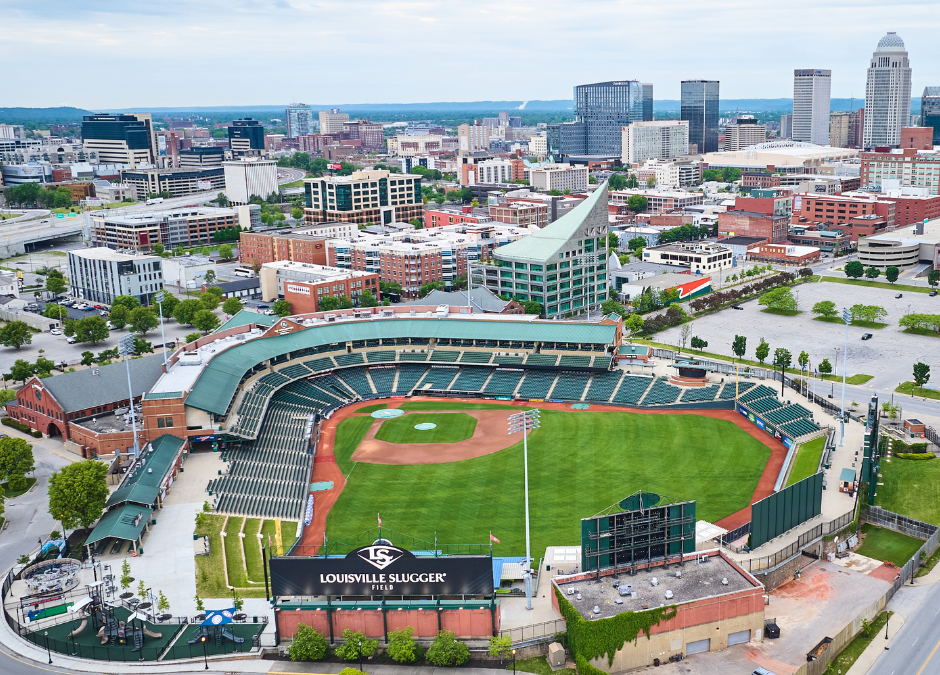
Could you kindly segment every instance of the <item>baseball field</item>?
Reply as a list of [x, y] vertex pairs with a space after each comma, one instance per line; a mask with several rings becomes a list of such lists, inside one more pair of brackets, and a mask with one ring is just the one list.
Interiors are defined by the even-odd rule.
[[[522, 408], [495, 404], [444, 402], [392, 402], [406, 411], [403, 416], [383, 421], [351, 409], [336, 425], [332, 449], [336, 462], [330, 469], [347, 478], [325, 520], [330, 542], [376, 527], [376, 514], [380, 513], [385, 527], [423, 539], [454, 543], [487, 543], [490, 530], [502, 543], [493, 545], [496, 555], [524, 555], [523, 449], [520, 435], [507, 435], [506, 417]], [[714, 522], [748, 507], [771, 455], [772, 439], [766, 440], [729, 414], [653, 414], [542, 409], [541, 427], [528, 436], [532, 552], [539, 557], [548, 545], [578, 545], [581, 518], [591, 516], [637, 490], [652, 491], [677, 499], [697, 500], [697, 518]], [[425, 432], [414, 428], [415, 424], [437, 424]]]

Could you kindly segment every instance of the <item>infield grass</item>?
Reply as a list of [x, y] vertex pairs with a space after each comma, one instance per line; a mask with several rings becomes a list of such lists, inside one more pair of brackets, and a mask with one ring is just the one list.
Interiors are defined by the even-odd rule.
[[[476, 426], [477, 420], [473, 417], [464, 413], [417, 413], [409, 414], [383, 421], [375, 436], [377, 440], [400, 444], [421, 443], [453, 443], [469, 439], [473, 434]], [[425, 423], [437, 424], [436, 428], [425, 430], [418, 430], [413, 427]]]
[[893, 457], [889, 462], [883, 461], [881, 465], [881, 481], [885, 484], [878, 487], [875, 503], [885, 509], [912, 518], [940, 526], [940, 460], [917, 461]]
[[[622, 412], [577, 412], [543, 411], [540, 428], [529, 435], [529, 478], [533, 556], [540, 557], [548, 545], [578, 545], [581, 519], [593, 515], [638, 490], [651, 491], [680, 500], [697, 500], [697, 518], [714, 522], [747, 506], [770, 454], [769, 448], [729, 421], [696, 415], [650, 415]], [[436, 530], [440, 543], [487, 543], [490, 530], [503, 543], [493, 545], [497, 555], [524, 555], [523, 451], [521, 442], [501, 451], [481, 457], [449, 463], [425, 465], [387, 465], [356, 463], [345, 487], [328, 517], [327, 532], [332, 542], [375, 527], [375, 514], [381, 512], [385, 527], [431, 541]], [[348, 418], [337, 429], [336, 450], [341, 470], [351, 454], [366, 431], [355, 426], [363, 418]]]
[[890, 561], [899, 567], [903, 567], [923, 544], [923, 540], [867, 523], [862, 523], [862, 533], [865, 535], [861, 546], [857, 549], [857, 553], [879, 561]]
[[785, 487], [787, 487], [816, 473], [826, 440], [824, 436], [802, 444], [799, 448], [794, 459]]
[[370, 413], [387, 408], [389, 404], [384, 403], [380, 404], [369, 405], [357, 409], [353, 412], [360, 413]]

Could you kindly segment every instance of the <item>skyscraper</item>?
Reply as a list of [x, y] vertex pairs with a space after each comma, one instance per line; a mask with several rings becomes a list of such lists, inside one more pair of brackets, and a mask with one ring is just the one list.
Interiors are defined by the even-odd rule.
[[811, 69], [796, 69], [794, 74], [793, 112], [792, 125], [792, 139], [796, 141], [807, 142], [819, 145], [827, 145], [829, 140], [830, 92], [831, 88], [831, 70]]
[[264, 132], [263, 125], [258, 121], [248, 117], [234, 120], [228, 128], [228, 134], [231, 151], [234, 157], [249, 156], [258, 156], [264, 153]]
[[98, 162], [102, 164], [127, 164], [134, 168], [141, 163], [154, 165], [158, 156], [156, 138], [152, 124], [152, 117], [150, 113], [129, 113], [125, 114], [92, 114], [83, 117], [82, 130], [83, 150], [87, 153], [94, 153]]
[[889, 32], [879, 41], [871, 60], [867, 75], [863, 143], [866, 148], [882, 146], [897, 147], [900, 143], [900, 134], [901, 128], [909, 125], [911, 92], [911, 69], [903, 40], [894, 32]]
[[779, 137], [783, 139], [792, 138], [792, 122], [793, 114], [783, 114], [780, 118], [780, 128]]
[[576, 86], [574, 91], [577, 120], [584, 125], [585, 143], [585, 154], [621, 157], [621, 129], [634, 121], [642, 121], [644, 104], [643, 95], [643, 85], [636, 81], [613, 81]]
[[301, 103], [295, 103], [286, 108], [285, 115], [287, 123], [287, 137], [292, 138], [313, 134], [315, 130], [313, 112], [308, 105]]
[[642, 83], [643, 91], [643, 121], [653, 121], [653, 83]]
[[924, 89], [921, 101], [921, 126], [933, 128], [933, 142], [935, 145], [940, 144], [940, 87], [933, 86], [929, 86]]
[[702, 80], [681, 81], [681, 119], [689, 122], [689, 136], [690, 152], [705, 153], [718, 151], [719, 121], [719, 82]]

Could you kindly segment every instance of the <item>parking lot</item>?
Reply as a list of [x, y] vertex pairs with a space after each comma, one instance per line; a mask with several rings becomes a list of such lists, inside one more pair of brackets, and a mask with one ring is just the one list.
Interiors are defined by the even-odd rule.
[[[743, 312], [727, 309], [697, 319], [691, 323], [692, 335], [708, 341], [708, 352], [731, 355], [731, 343], [735, 335], [744, 335], [747, 339], [746, 359], [755, 359], [754, 352], [762, 336], [770, 345], [770, 363], [775, 348], [783, 347], [791, 351], [794, 365], [800, 352], [806, 350], [814, 367], [826, 357], [837, 371], [842, 374], [842, 355], [846, 332], [844, 325], [815, 321], [811, 309], [819, 301], [832, 300], [838, 308], [859, 304], [876, 305], [884, 308], [889, 314], [881, 321], [889, 325], [879, 330], [849, 326], [848, 332], [848, 374], [864, 373], [875, 377], [866, 387], [892, 391], [900, 382], [912, 380], [912, 364], [920, 360], [928, 364], [940, 380], [940, 338], [905, 334], [897, 323], [907, 313], [940, 313], [940, 296], [931, 297], [923, 293], [904, 292], [902, 298], [896, 300], [897, 291], [827, 282], [815, 282], [800, 285], [793, 290], [802, 314], [791, 317], [763, 312], [756, 299], [742, 304]], [[674, 327], [655, 335], [654, 340], [675, 345], [680, 338], [680, 327]], [[865, 342], [861, 338], [864, 333], [871, 333], [873, 337]]]

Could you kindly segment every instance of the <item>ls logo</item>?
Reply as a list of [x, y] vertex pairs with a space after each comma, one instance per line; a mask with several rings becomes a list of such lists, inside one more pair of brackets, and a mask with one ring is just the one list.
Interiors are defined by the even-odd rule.
[[383, 570], [402, 556], [404, 552], [402, 550], [389, 546], [375, 545], [360, 549], [357, 554], [364, 560], [378, 569]]

